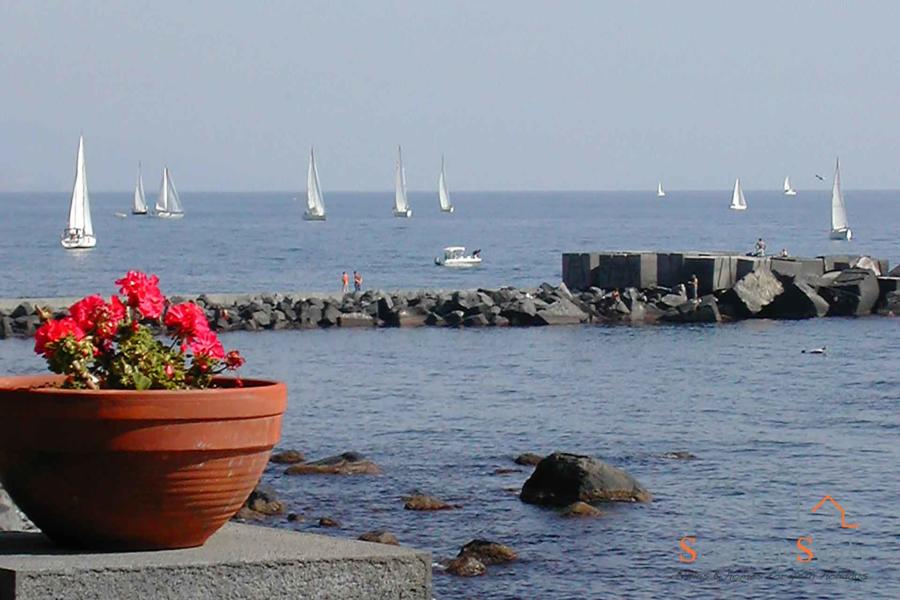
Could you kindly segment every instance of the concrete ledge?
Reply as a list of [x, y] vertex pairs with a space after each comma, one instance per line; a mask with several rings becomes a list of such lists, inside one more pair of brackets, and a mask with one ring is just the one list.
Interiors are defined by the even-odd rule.
[[29, 600], [54, 598], [112, 600], [131, 598], [173, 599], [206, 598], [219, 600], [242, 599], [394, 599], [431, 600], [431, 559], [429, 553], [391, 546], [233, 523], [229, 523], [201, 548], [152, 552], [110, 553], [87, 553], [63, 550], [53, 546], [42, 534], [18, 532], [0, 533], [0, 600]]

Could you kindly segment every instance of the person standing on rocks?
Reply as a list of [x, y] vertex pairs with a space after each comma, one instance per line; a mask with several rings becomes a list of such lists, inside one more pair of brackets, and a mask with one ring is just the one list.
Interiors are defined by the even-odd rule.
[[358, 271], [354, 271], [353, 277], [354, 283], [354, 288], [357, 292], [361, 291], [362, 281], [362, 276]]
[[345, 270], [342, 274], [342, 292], [346, 294], [349, 290], [349, 278], [348, 274]]
[[699, 298], [699, 280], [696, 274], [692, 274], [691, 278], [688, 283], [689, 285], [692, 300], [696, 302]]

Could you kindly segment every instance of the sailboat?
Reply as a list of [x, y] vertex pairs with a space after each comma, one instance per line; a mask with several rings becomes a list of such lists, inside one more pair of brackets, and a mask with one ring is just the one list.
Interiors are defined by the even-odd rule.
[[176, 219], [184, 217], [184, 212], [179, 198], [170, 174], [167, 167], [165, 167], [161, 183], [159, 195], [155, 207], [155, 216], [162, 218]]
[[311, 147], [308, 171], [307, 186], [307, 210], [303, 215], [303, 219], [309, 221], [325, 221], [326, 217], [324, 205], [319, 182], [319, 178], [313, 150]]
[[731, 205], [728, 207], [733, 210], [738, 210], [742, 211], [747, 209], [747, 204], [744, 196], [739, 178], [737, 178], [735, 184]]
[[79, 140], [76, 162], [76, 170], [67, 225], [60, 242], [65, 249], [87, 249], [95, 247], [96, 241], [93, 231], [90, 207], [90, 203], [86, 176], [83, 134]]
[[657, 197], [665, 197], [666, 195], [665, 191], [663, 189], [661, 182], [659, 182], [658, 185], [657, 193]]
[[454, 206], [450, 203], [449, 193], [446, 182], [444, 163], [444, 158], [442, 155], [442, 164], [438, 182], [438, 187], [440, 206], [442, 212], [449, 213], [454, 213]]
[[796, 191], [792, 186], [790, 181], [789, 176], [785, 176], [783, 187], [784, 189], [784, 195], [789, 196], [793, 196], [798, 195]]
[[830, 238], [837, 240], [852, 240], [852, 232], [849, 226], [845, 206], [841, 189], [839, 166], [839, 159], [836, 159], [836, 163], [833, 183], [831, 207], [831, 229]]
[[144, 186], [142, 181], [141, 164], [139, 163], [138, 173], [133, 200], [132, 214], [139, 215], [143, 215], [147, 214], [148, 210], [145, 198]]
[[408, 218], [412, 216], [412, 212], [409, 206], [407, 195], [407, 189], [405, 173], [402, 161], [402, 150], [398, 145], [398, 158], [396, 166], [395, 181], [395, 200], [393, 214], [395, 217]]

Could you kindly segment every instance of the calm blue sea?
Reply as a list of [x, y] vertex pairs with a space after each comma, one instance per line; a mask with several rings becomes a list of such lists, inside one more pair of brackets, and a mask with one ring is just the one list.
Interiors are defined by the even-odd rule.
[[[390, 529], [403, 543], [430, 550], [436, 559], [452, 557], [463, 543], [478, 536], [505, 542], [520, 551], [520, 562], [490, 568], [488, 576], [466, 580], [435, 573], [436, 598], [549, 598], [756, 597], [899, 598], [900, 398], [897, 358], [900, 319], [874, 317], [793, 322], [748, 321], [721, 326], [580, 326], [537, 329], [236, 332], [223, 336], [226, 346], [240, 348], [249, 360], [244, 373], [286, 380], [291, 390], [282, 443], [313, 458], [354, 449], [367, 455], [385, 469], [378, 477], [284, 477], [274, 468], [265, 476], [306, 521], [276, 526], [350, 537], [375, 528]], [[664, 200], [640, 193], [455, 194], [456, 215], [440, 215], [432, 195], [412, 194], [413, 219], [392, 219], [389, 194], [330, 194], [326, 224], [301, 222], [301, 207], [285, 194], [182, 194], [188, 216], [178, 223], [112, 216], [128, 206], [128, 194], [94, 196], [98, 248], [82, 255], [63, 252], [56, 242], [66, 214], [66, 195], [0, 195], [5, 216], [0, 227], [0, 296], [113, 292], [112, 279], [131, 267], [158, 272], [165, 289], [178, 291], [335, 290], [342, 270], [360, 269], [368, 286], [397, 288], [529, 285], [559, 280], [561, 251], [604, 249], [750, 249], [758, 236], [798, 254], [864, 252], [900, 260], [896, 239], [900, 210], [899, 192], [847, 192], [847, 206], [856, 239], [849, 244], [828, 241], [828, 191], [783, 198], [780, 194], [746, 191], [750, 210], [740, 215], [726, 209], [731, 192], [670, 193]], [[592, 454], [629, 471], [655, 495], [653, 504], [604, 506], [605, 516], [592, 520], [563, 520], [551, 511], [523, 504], [515, 496], [530, 471], [494, 474], [518, 453], [558, 450]], [[483, 248], [485, 268], [464, 274], [435, 268], [431, 258], [452, 243]], [[29, 340], [0, 341], [1, 372], [18, 373], [42, 369]], [[403, 510], [402, 496], [418, 489], [464, 506], [456, 511], [416, 513]], [[838, 500], [857, 529], [842, 529], [835, 507], [810, 511], [825, 494]], [[681, 537], [696, 536], [694, 564], [679, 562]], [[816, 559], [802, 564], [796, 539], [804, 536]], [[690, 451], [698, 459], [680, 462], [663, 456], [677, 450]], [[315, 527], [322, 515], [339, 520], [338, 531]], [[801, 349], [827, 345], [826, 356], [802, 354]]]

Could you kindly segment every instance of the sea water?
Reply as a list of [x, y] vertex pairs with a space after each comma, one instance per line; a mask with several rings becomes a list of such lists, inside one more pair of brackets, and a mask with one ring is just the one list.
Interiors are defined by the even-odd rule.
[[[280, 445], [316, 458], [355, 449], [377, 462], [385, 473], [379, 476], [286, 476], [273, 464], [264, 477], [303, 521], [272, 520], [274, 526], [354, 538], [364, 531], [387, 528], [406, 545], [429, 550], [436, 561], [453, 557], [463, 543], [477, 537], [504, 542], [519, 551], [519, 562], [489, 568], [488, 576], [463, 580], [434, 570], [436, 598], [795, 597], [898, 598], [900, 407], [897, 355], [900, 318], [867, 317], [686, 326], [587, 326], [481, 330], [413, 329], [240, 332], [223, 335], [223, 342], [247, 355], [244, 374], [285, 380], [291, 392]], [[275, 194], [183, 195], [187, 216], [177, 223], [111, 215], [128, 197], [97, 195], [94, 204], [98, 248], [80, 256], [57, 246], [66, 200], [63, 195], [29, 196], [29, 203], [0, 200], [15, 218], [2, 221], [2, 295], [65, 295], [114, 290], [111, 280], [131, 267], [159, 273], [165, 291], [334, 290], [342, 270], [360, 269], [367, 286], [400, 288], [526, 285], [559, 280], [560, 252], [611, 249], [750, 249], [758, 236], [798, 254], [869, 253], [897, 261], [896, 230], [900, 194], [884, 192], [847, 192], [847, 202], [855, 237], [850, 244], [828, 241], [828, 194], [802, 192], [795, 198], [747, 191], [749, 210], [741, 215], [727, 210], [729, 193], [673, 193], [659, 200], [649, 194], [458, 194], [456, 214], [438, 215], [436, 197], [413, 194], [413, 219], [390, 218], [390, 195], [333, 195], [327, 223], [300, 222], [301, 207]], [[601, 518], [565, 520], [553, 510], [520, 503], [517, 494], [531, 470], [511, 462], [521, 451], [545, 454], [557, 450], [593, 455], [630, 472], [655, 496], [652, 503], [603, 505]], [[483, 248], [484, 268], [464, 273], [441, 270], [430, 262], [445, 244]], [[42, 370], [28, 339], [0, 341], [0, 370], [6, 374]], [[403, 510], [403, 496], [418, 490], [462, 506], [429, 514]], [[316, 523], [323, 515], [340, 521], [341, 529], [320, 529]], [[836, 504], [811, 510], [827, 495], [845, 512], [844, 528]], [[803, 354], [802, 350], [826, 345], [826, 355]], [[694, 460], [670, 459], [674, 451], [690, 452]]]

